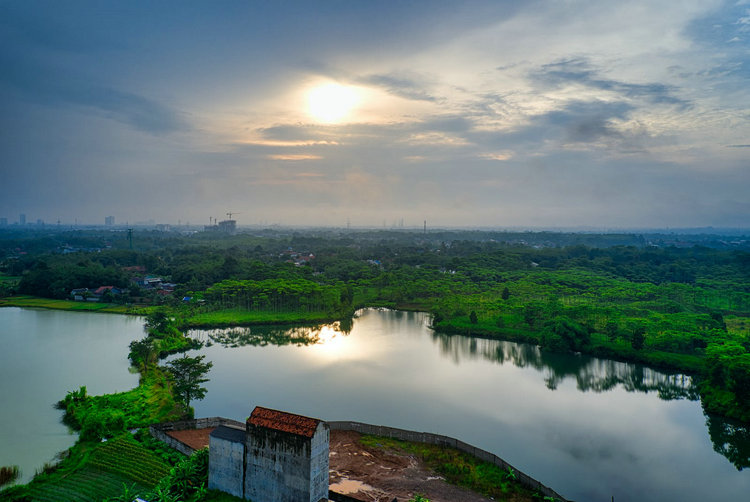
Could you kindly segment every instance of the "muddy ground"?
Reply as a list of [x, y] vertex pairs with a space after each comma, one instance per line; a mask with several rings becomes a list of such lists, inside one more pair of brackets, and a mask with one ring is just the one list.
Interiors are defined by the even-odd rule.
[[360, 434], [352, 431], [331, 431], [330, 442], [330, 490], [368, 502], [392, 502], [395, 497], [400, 502], [407, 502], [417, 493], [426, 497], [432, 502], [484, 502], [492, 500], [465, 489], [448, 484], [438, 475], [426, 467], [420, 459], [406, 453], [399, 453], [379, 448], [368, 448], [359, 442]]

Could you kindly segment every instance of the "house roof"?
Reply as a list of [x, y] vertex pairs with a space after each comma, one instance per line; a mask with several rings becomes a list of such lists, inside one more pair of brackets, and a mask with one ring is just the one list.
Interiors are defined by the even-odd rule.
[[247, 420], [247, 424], [289, 433], [310, 438], [312, 438], [321, 420], [257, 406]]
[[242, 443], [245, 439], [245, 430], [232, 426], [220, 425], [210, 433], [210, 437], [226, 440], [232, 442], [237, 442]]

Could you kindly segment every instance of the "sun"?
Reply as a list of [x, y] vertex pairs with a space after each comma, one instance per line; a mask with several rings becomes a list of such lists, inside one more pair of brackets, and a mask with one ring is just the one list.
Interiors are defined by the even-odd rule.
[[327, 83], [312, 88], [308, 93], [308, 112], [316, 121], [327, 123], [334, 123], [341, 122], [349, 116], [359, 101], [358, 93], [354, 87], [333, 83]]

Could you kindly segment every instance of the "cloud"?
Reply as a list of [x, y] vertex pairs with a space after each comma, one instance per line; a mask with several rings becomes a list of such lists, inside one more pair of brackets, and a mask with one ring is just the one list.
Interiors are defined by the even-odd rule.
[[383, 88], [389, 93], [396, 96], [411, 100], [435, 102], [439, 99], [432, 95], [425, 89], [425, 85], [421, 84], [410, 78], [391, 74], [386, 75], [371, 75], [359, 78], [359, 82], [367, 85], [371, 85]]
[[532, 79], [538, 83], [557, 88], [575, 84], [593, 89], [610, 92], [618, 96], [633, 99], [643, 99], [653, 104], [675, 105], [685, 109], [690, 103], [674, 95], [678, 89], [673, 86], [655, 82], [643, 84], [633, 83], [604, 78], [600, 77], [600, 71], [593, 67], [587, 58], [579, 57], [577, 58], [561, 60], [546, 64], [531, 74]]
[[323, 157], [318, 155], [304, 154], [272, 154], [267, 156], [267, 158], [272, 160], [291, 161], [316, 160], [322, 159]]
[[10, 86], [27, 98], [49, 106], [74, 105], [92, 108], [110, 119], [123, 123], [137, 130], [156, 135], [188, 130], [190, 126], [180, 112], [159, 102], [134, 93], [107, 86], [98, 85], [82, 75], [27, 61], [22, 61], [0, 56], [0, 63], [4, 69], [0, 77], [0, 81]]

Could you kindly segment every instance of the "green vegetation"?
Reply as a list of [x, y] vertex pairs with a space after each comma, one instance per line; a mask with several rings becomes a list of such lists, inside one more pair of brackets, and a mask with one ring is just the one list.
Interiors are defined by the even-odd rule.
[[77, 302], [69, 300], [59, 300], [23, 295], [16, 295], [3, 298], [0, 298], [0, 307], [7, 306], [34, 308], [43, 308], [59, 310], [100, 312], [126, 314], [142, 315], [145, 311], [141, 308], [129, 306], [105, 303]]
[[[369, 435], [362, 435], [359, 441], [368, 448], [382, 448], [394, 450], [417, 456], [423, 460], [428, 467], [445, 478], [448, 483], [463, 487], [496, 500], [535, 500], [534, 492], [523, 487], [517, 481], [516, 474], [512, 469], [504, 470], [494, 465], [452, 448]], [[427, 500], [422, 498], [415, 500]]]
[[95, 441], [103, 438], [112, 437], [128, 429], [143, 427], [153, 423], [179, 419], [185, 416], [184, 408], [176, 402], [171, 389], [172, 383], [167, 374], [158, 368], [149, 367], [142, 372], [139, 386], [129, 391], [99, 396], [88, 396], [85, 387], [68, 393], [58, 406], [65, 411], [64, 421], [75, 429], [80, 431], [81, 439]]
[[[399, 231], [327, 231], [289, 232], [264, 230], [252, 235], [221, 236], [200, 233], [188, 236], [157, 232], [135, 231], [136, 250], [131, 250], [124, 232], [0, 232], [0, 293], [27, 294], [0, 300], [0, 304], [144, 314], [158, 312], [170, 325], [151, 330], [144, 339], [131, 344], [130, 360], [141, 372], [141, 388], [109, 397], [74, 396], [65, 405], [73, 423], [93, 436], [113, 434], [127, 425], [188, 410], [168, 398], [171, 382], [157, 363], [160, 357], [189, 348], [193, 343], [179, 331], [187, 328], [289, 323], [312, 324], [337, 320], [349, 325], [355, 308], [381, 306], [430, 312], [436, 332], [506, 339], [540, 345], [545, 352], [574, 351], [689, 373], [695, 377], [709, 422], [712, 412], [750, 423], [750, 246], [746, 237], [615, 234], [577, 234], [438, 231], [424, 234]], [[128, 293], [109, 299], [121, 305], [66, 301], [72, 288], [106, 285], [128, 288]], [[177, 284], [174, 294], [156, 295], [132, 283], [133, 267]], [[712, 431], [712, 437], [743, 437], [743, 427]], [[242, 334], [228, 343], [266, 343], [255, 336]], [[750, 465], [743, 454], [727, 453], [738, 467]], [[124, 406], [123, 416], [106, 410], [113, 405]]]
[[326, 312], [281, 312], [253, 311], [238, 308], [234, 309], [222, 309], [199, 313], [187, 318], [183, 322], [185, 327], [201, 329], [238, 326], [283, 324], [281, 325], [321, 323], [336, 321], [336, 317]]
[[179, 397], [186, 407], [189, 407], [191, 401], [203, 399], [208, 390], [200, 385], [210, 380], [204, 377], [213, 365], [211, 362], [203, 363], [204, 356], [188, 357], [185, 353], [182, 357], [174, 359], [168, 363], [168, 370], [172, 377], [174, 383], [173, 388], [174, 393]]
[[59, 464], [55, 466], [48, 466], [28, 484], [12, 487], [0, 493], [0, 500], [67, 501], [91, 501], [99, 502], [111, 497], [118, 497], [125, 487], [133, 493], [145, 493], [154, 488], [159, 481], [169, 473], [169, 466], [158, 457], [134, 440], [128, 432], [104, 443], [85, 441], [80, 441], [68, 451]]
[[195, 346], [195, 342], [184, 336], [175, 326], [177, 322], [160, 309], [147, 315], [145, 326], [148, 335], [142, 340], [131, 343], [130, 359], [141, 375], [139, 386], [126, 392], [96, 396], [88, 395], [86, 387], [68, 393], [57, 405], [64, 410], [64, 421], [80, 433], [79, 440], [58, 466], [49, 466], [28, 485], [15, 487], [0, 494], [0, 500], [60, 500], [60, 493], [65, 500], [86, 501], [92, 500], [129, 501], [138, 495], [155, 502], [166, 501], [230, 500], [215, 494], [207, 499], [207, 451], [188, 458], [176, 454], [143, 432], [139, 432], [136, 439], [127, 431], [156, 423], [184, 418], [191, 415], [190, 400], [204, 397], [206, 390], [199, 385], [207, 380], [202, 377], [212, 364], [202, 362], [202, 358], [180, 358], [166, 368], [157, 365], [158, 359], [171, 352]]
[[13, 482], [20, 476], [20, 471], [18, 466], [14, 465], [10, 466], [4, 466], [0, 467], [0, 487]]

